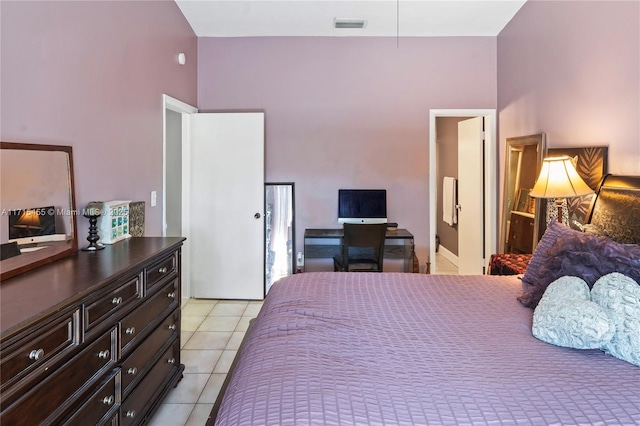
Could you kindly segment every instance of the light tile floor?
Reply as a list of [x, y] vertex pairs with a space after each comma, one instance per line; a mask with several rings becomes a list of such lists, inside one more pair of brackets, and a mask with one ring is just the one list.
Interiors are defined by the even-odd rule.
[[192, 299], [182, 308], [181, 361], [185, 366], [184, 377], [168, 395], [149, 423], [152, 426], [201, 426], [205, 424], [251, 319], [256, 317], [262, 305], [262, 301], [250, 301], [204, 300]]
[[449, 274], [458, 275], [458, 267], [441, 254], [436, 252], [436, 274]]

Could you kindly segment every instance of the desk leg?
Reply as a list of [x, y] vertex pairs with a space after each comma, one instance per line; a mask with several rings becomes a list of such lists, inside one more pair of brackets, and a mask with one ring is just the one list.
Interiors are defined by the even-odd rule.
[[[404, 273], [411, 273], [415, 272], [415, 268], [414, 261], [415, 257], [414, 244], [414, 239], [406, 240], [403, 248], [404, 266]], [[419, 263], [418, 265], [418, 273], [419, 271]]]

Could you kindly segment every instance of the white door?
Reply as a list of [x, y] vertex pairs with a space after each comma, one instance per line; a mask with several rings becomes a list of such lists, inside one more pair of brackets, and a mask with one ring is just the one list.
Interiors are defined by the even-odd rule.
[[459, 274], [483, 274], [484, 261], [483, 257], [484, 247], [484, 199], [483, 156], [484, 150], [483, 117], [477, 117], [458, 122], [458, 203], [459, 207], [458, 214], [458, 268]]
[[194, 297], [218, 299], [264, 299], [264, 113], [199, 113], [192, 116], [191, 195], [191, 225], [192, 287]]

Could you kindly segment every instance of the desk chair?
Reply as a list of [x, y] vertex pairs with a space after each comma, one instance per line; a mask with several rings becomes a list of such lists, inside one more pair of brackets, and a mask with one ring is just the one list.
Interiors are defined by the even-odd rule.
[[385, 238], [387, 227], [386, 223], [378, 224], [353, 224], [345, 223], [342, 247], [342, 254], [334, 257], [334, 271], [349, 272], [382, 272], [383, 268], [383, 259]]

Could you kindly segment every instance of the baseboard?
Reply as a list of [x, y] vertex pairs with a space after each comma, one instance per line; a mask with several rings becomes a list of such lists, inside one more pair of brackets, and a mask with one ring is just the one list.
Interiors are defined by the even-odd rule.
[[457, 267], [458, 267], [458, 256], [454, 254], [450, 251], [441, 245], [439, 246], [438, 253], [439, 253], [445, 258]]

